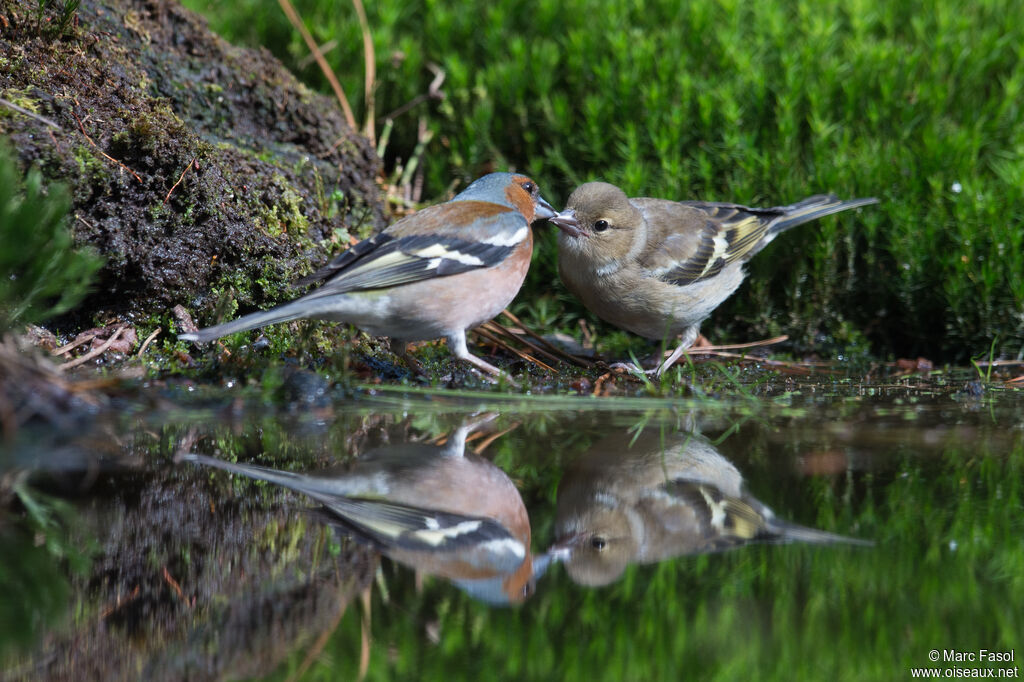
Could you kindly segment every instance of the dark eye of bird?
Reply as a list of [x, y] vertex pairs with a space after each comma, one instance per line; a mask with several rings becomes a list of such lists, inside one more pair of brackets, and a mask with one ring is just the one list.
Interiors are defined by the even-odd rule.
[[597, 232], [602, 232], [606, 230], [610, 227], [608, 221], [602, 219], [594, 222], [594, 230]]
[[591, 546], [599, 551], [604, 549], [606, 545], [605, 541], [602, 537], [596, 536], [591, 539]]
[[528, 194], [533, 194], [536, 189], [535, 183], [531, 182], [525, 182], [520, 185]]

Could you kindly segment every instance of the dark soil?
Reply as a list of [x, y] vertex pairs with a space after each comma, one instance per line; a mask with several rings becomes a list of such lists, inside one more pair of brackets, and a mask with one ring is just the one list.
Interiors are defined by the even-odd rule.
[[0, 97], [35, 116], [0, 105], [0, 134], [9, 140], [24, 165], [37, 164], [47, 178], [66, 182], [73, 192], [72, 226], [77, 244], [94, 246], [107, 260], [95, 291], [78, 310], [70, 327], [82, 326], [105, 313], [143, 321], [181, 303], [204, 322], [219, 298], [232, 289], [241, 308], [264, 307], [285, 297], [284, 286], [319, 265], [347, 243], [350, 233], [366, 234], [384, 225], [384, 211], [375, 181], [380, 163], [370, 142], [347, 126], [334, 101], [308, 91], [268, 52], [233, 47], [209, 31], [203, 19], [167, 0], [84, 0], [65, 30], [60, 31], [57, 1], [39, 18], [36, 1], [0, 1]]

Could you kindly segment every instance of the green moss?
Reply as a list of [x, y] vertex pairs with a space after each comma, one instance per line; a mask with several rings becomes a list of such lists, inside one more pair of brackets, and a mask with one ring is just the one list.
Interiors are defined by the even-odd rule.
[[[20, 89], [8, 89], [1, 92], [0, 97], [7, 100], [16, 106], [36, 114], [40, 113], [38, 99], [31, 94], [34, 88], [29, 88]], [[22, 114], [8, 107], [0, 106], [0, 117], [17, 116], [21, 116]]]

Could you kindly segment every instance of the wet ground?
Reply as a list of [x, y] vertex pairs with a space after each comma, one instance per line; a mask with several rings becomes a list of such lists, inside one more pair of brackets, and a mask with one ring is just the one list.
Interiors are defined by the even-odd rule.
[[[912, 667], [1017, 669], [1024, 621], [1024, 401], [1019, 391], [940, 372], [867, 382], [829, 377], [773, 378], [692, 400], [568, 398], [370, 387], [302, 397], [288, 405], [269, 406], [245, 395], [177, 388], [145, 389], [107, 413], [59, 432], [23, 430], [0, 459], [10, 515], [0, 530], [1, 679], [217, 679], [224, 678], [383, 679], [464, 678], [537, 679], [910, 679]], [[982, 651], [1012, 654], [1014, 660], [953, 661], [946, 653]]]

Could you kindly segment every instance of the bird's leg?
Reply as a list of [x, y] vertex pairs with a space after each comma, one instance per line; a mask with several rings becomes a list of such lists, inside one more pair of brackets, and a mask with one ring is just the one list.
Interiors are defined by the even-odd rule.
[[491, 375], [497, 377], [503, 377], [514, 386], [516, 385], [509, 375], [500, 369], [473, 355], [469, 352], [466, 343], [466, 338], [464, 330], [447, 337], [447, 342], [450, 349], [454, 356], [458, 359], [469, 363], [478, 369]]
[[686, 329], [683, 333], [679, 343], [675, 349], [667, 359], [661, 363], [655, 372], [656, 376], [660, 376], [668, 369], [681, 357], [683, 353], [693, 345], [699, 333], [699, 327], [695, 325]]
[[416, 374], [422, 376], [425, 374], [421, 363], [408, 352], [408, 346], [407, 342], [397, 339], [389, 338], [389, 347], [392, 353], [399, 357]]
[[464, 456], [465, 445], [467, 437], [483, 426], [493, 421], [499, 416], [498, 413], [489, 412], [476, 419], [470, 420], [466, 420], [449, 436], [444, 448], [444, 454], [451, 456], [460, 457]]

